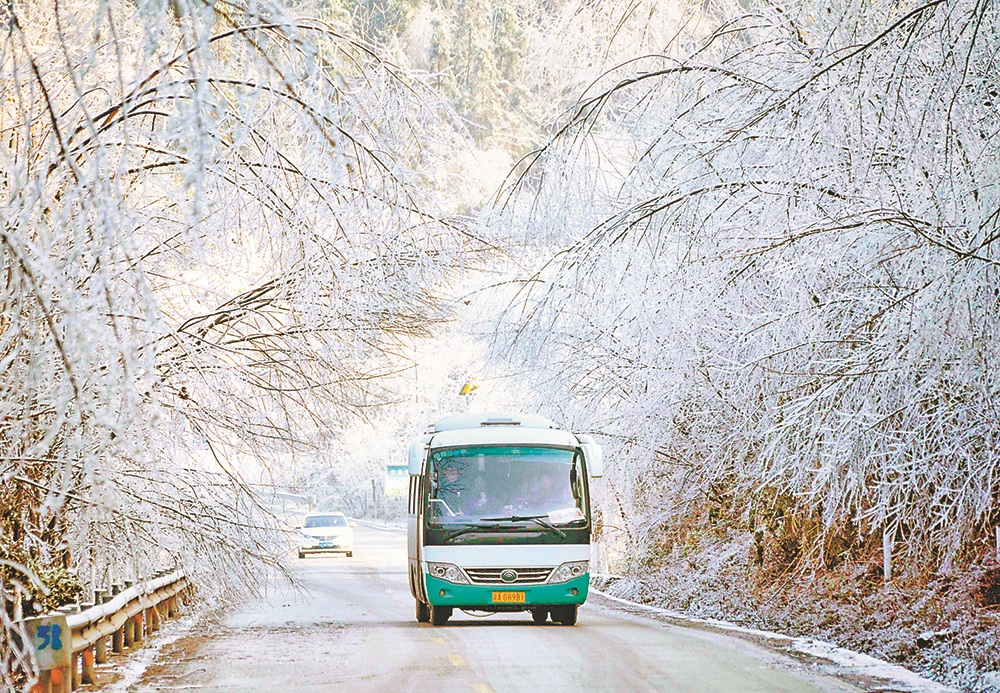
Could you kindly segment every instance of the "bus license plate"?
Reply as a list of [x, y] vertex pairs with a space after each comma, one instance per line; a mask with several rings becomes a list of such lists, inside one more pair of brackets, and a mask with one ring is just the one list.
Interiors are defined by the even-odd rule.
[[526, 593], [522, 591], [519, 592], [507, 591], [501, 592], [492, 592], [492, 603], [524, 603], [526, 600]]

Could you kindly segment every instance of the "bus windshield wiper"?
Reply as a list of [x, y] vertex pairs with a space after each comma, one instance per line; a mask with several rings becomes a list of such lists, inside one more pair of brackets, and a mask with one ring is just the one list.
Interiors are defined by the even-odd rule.
[[565, 532], [545, 520], [548, 515], [529, 515], [525, 516], [513, 515], [512, 516], [491, 518], [481, 518], [485, 521], [510, 522], [515, 522], [532, 521], [538, 524], [548, 531], [555, 533], [563, 539], [567, 536]]
[[445, 535], [444, 539], [448, 541], [454, 538], [467, 533], [483, 530], [499, 530], [503, 527], [497, 524], [473, 523], [473, 524], [466, 525]]

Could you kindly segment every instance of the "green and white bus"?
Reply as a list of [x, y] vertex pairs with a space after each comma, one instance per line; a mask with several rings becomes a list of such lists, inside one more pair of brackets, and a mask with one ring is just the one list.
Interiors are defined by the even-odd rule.
[[530, 612], [535, 623], [544, 623], [547, 618], [564, 625], [575, 625], [579, 606], [588, 598], [591, 521], [589, 478], [603, 475], [602, 451], [592, 437], [562, 430], [549, 420], [533, 414], [505, 413], [459, 414], [442, 419], [409, 447], [408, 557], [410, 590], [416, 601], [416, 620], [444, 626], [455, 609], [480, 612]]

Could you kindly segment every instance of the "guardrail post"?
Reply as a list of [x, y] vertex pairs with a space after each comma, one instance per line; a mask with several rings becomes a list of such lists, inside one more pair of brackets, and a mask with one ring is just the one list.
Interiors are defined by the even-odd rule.
[[[97, 640], [95, 647], [95, 661], [102, 664], [107, 662], [107, 638], [104, 635]], [[95, 590], [95, 600], [96, 604], [104, 604], [107, 600], [107, 590]]]
[[161, 626], [161, 622], [160, 605], [158, 604], [151, 607], [151, 630], [156, 631], [160, 630]]
[[[54, 675], [53, 682], [56, 677], [62, 679], [62, 691], [69, 692], [80, 686], [80, 678], [79, 655], [71, 651], [72, 634], [63, 621], [60, 625], [62, 649], [65, 648], [68, 652], [69, 666], [62, 669], [60, 675]], [[81, 604], [68, 604], [57, 609], [58, 613], [67, 615], [79, 613], [81, 609]]]
[[33, 693], [70, 693], [68, 670], [60, 668], [49, 670], [41, 670], [38, 683], [31, 689]]
[[134, 640], [135, 643], [141, 645], [144, 639], [144, 625], [143, 610], [133, 616], [135, 633]]
[[116, 653], [120, 653], [124, 651], [124, 634], [125, 626], [124, 624], [112, 633], [112, 651]]
[[134, 641], [134, 621], [132, 618], [128, 618], [123, 624], [121, 630], [123, 634], [123, 648], [132, 648]]
[[82, 664], [81, 683], [86, 684], [95, 684], [95, 676], [94, 661], [95, 657], [94, 652], [94, 648], [89, 647], [82, 652]]
[[[93, 648], [89, 647], [78, 655], [74, 655], [73, 664], [73, 689], [82, 684], [93, 683], [94, 674], [93, 663]], [[83, 603], [79, 605], [81, 611], [85, 611], [95, 605], [94, 603]], [[80, 666], [82, 663], [82, 671]]]
[[106, 663], [108, 658], [107, 653], [107, 641], [106, 637], [102, 637], [95, 643], [95, 659], [96, 663]]
[[[128, 628], [127, 622], [112, 633], [112, 651], [116, 653], [123, 653], [125, 646], [125, 634]], [[111, 593], [112, 599], [122, 591], [122, 585], [118, 583], [114, 583], [111, 587]]]
[[52, 689], [53, 693], [71, 693], [73, 689], [72, 680], [72, 672], [70, 667], [59, 669], [52, 671]]

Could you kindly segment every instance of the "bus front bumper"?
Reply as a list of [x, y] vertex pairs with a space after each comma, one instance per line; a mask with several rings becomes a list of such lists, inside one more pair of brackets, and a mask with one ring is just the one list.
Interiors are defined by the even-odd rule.
[[549, 606], [575, 604], [583, 604], [587, 598], [589, 583], [589, 574], [585, 574], [566, 582], [554, 584], [530, 585], [511, 585], [507, 584], [485, 585], [456, 584], [425, 574], [426, 593], [430, 604], [434, 606], [451, 606], [456, 608], [486, 611], [521, 611], [537, 606]]

